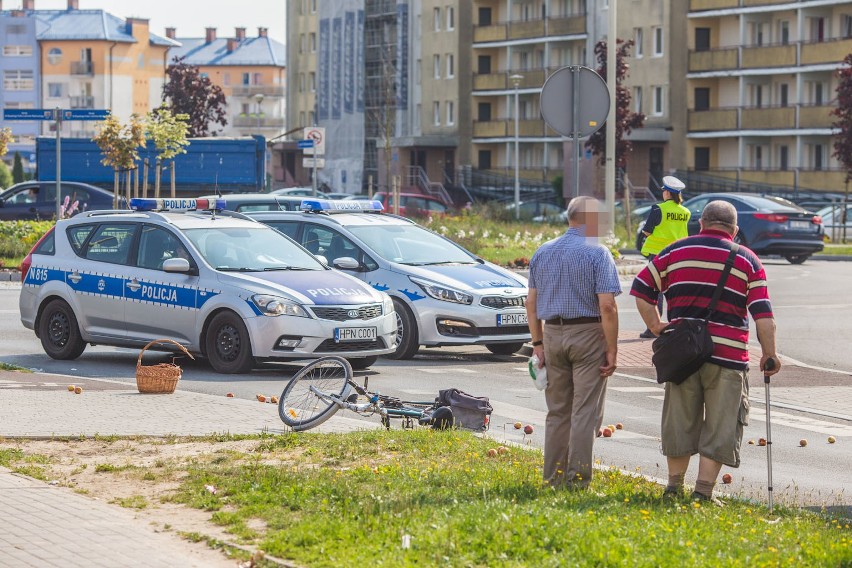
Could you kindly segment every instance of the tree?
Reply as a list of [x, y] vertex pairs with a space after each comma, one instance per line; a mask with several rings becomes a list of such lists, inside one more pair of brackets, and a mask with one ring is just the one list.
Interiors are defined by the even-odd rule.
[[161, 108], [147, 114], [146, 121], [147, 136], [153, 141], [157, 151], [156, 166], [155, 197], [160, 198], [160, 181], [163, 161], [172, 160], [171, 169], [171, 197], [176, 197], [174, 157], [186, 152], [185, 146], [189, 144], [187, 136], [190, 127], [187, 123], [189, 116], [185, 114], [174, 114], [168, 109]]
[[163, 87], [163, 103], [161, 107], [170, 110], [174, 115], [183, 114], [188, 115], [189, 137], [201, 137], [209, 135], [211, 124], [219, 124], [223, 127], [227, 125], [226, 112], [226, 98], [221, 88], [211, 82], [208, 77], [202, 76], [197, 66], [184, 63], [183, 58], [175, 57], [167, 69], [167, 80]]
[[4, 156], [8, 150], [8, 146], [13, 140], [11, 129], [7, 128], [0, 128], [0, 157]]
[[0, 189], [5, 189], [13, 184], [13, 178], [7, 165], [2, 161], [0, 161]]
[[[616, 144], [615, 163], [617, 168], [624, 168], [627, 162], [627, 158], [632, 150], [632, 142], [623, 138], [635, 128], [642, 128], [646, 116], [642, 113], [638, 113], [630, 111], [631, 95], [628, 89], [621, 84], [628, 74], [629, 66], [624, 60], [630, 54], [630, 50], [634, 44], [633, 40], [617, 40], [616, 59], [617, 66], [616, 73], [616, 98], [615, 118], [616, 122], [615, 135]], [[599, 159], [599, 164], [603, 166], [606, 161], [606, 133], [605, 128], [601, 128], [590, 137], [586, 145]], [[601, 77], [607, 77], [607, 42], [602, 40], [595, 45], [595, 54], [599, 65], [597, 71]]]
[[115, 173], [113, 206], [118, 209], [119, 177], [122, 171], [125, 175], [126, 189], [125, 194], [128, 205], [130, 200], [130, 185], [132, 172], [137, 169], [136, 163], [139, 157], [139, 149], [145, 142], [145, 126], [136, 114], [132, 114], [129, 123], [124, 126], [114, 115], [110, 115], [98, 125], [98, 133], [93, 139], [103, 154], [101, 164], [113, 167]]
[[[843, 165], [846, 171], [846, 189], [845, 201], [849, 202], [849, 183], [852, 178], [852, 54], [848, 54], [843, 61], [843, 66], [837, 70], [838, 84], [836, 89], [837, 99], [837, 107], [832, 110], [831, 114], [839, 118], [832, 125], [832, 129], [836, 130], [833, 146], [834, 150], [833, 154]], [[840, 220], [844, 229], [843, 239], [845, 240], [845, 212], [847, 208], [843, 207], [844, 213]]]
[[25, 181], [25, 176], [23, 168], [22, 159], [20, 153], [16, 151], [14, 155], [14, 159], [12, 171], [12, 177], [14, 183], [20, 183]]

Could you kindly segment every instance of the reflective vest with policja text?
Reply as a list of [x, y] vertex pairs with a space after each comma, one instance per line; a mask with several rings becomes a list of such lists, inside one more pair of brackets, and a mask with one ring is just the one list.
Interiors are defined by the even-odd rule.
[[662, 216], [660, 223], [654, 228], [652, 234], [646, 238], [641, 250], [641, 254], [646, 256], [650, 254], [657, 255], [667, 246], [675, 241], [688, 236], [687, 224], [691, 215], [689, 210], [673, 200], [667, 200], [659, 204]]

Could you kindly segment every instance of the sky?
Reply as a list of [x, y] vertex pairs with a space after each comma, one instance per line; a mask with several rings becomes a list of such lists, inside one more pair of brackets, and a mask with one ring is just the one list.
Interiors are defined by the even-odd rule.
[[[176, 27], [178, 37], [204, 37], [206, 27], [217, 27], [217, 37], [234, 37], [234, 27], [246, 27], [247, 37], [256, 37], [258, 27], [267, 27], [269, 36], [282, 43], [286, 43], [286, 0], [79, 0], [79, 9], [103, 9], [119, 17], [137, 17], [149, 19], [151, 30], [156, 34], [165, 36], [165, 27]], [[35, 0], [35, 9], [67, 9], [67, 0]], [[21, 7], [21, 0], [1, 0], [4, 11]]]

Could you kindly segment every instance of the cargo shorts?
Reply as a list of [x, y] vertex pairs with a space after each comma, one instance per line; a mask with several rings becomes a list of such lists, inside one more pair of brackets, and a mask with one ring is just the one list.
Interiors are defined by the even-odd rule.
[[681, 384], [666, 383], [661, 427], [662, 453], [668, 457], [680, 457], [698, 454], [731, 467], [739, 467], [743, 427], [748, 424], [749, 404], [748, 374], [746, 370], [734, 370], [711, 363], [705, 363], [697, 372], [691, 375]]

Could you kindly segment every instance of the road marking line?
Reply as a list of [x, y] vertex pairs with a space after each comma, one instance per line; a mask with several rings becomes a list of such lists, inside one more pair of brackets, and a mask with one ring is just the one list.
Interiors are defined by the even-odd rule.
[[414, 370], [430, 374], [443, 374], [447, 371], [443, 368], [430, 368], [428, 369], [424, 368], [417, 368]]
[[643, 382], [658, 384], [656, 380], [643, 377], [616, 372], [612, 375], [615, 376], [637, 380]]
[[[852, 427], [844, 425], [839, 425], [803, 416], [793, 415], [781, 412], [773, 412], [771, 416], [771, 423], [778, 424], [809, 431], [838, 436], [852, 436]], [[751, 409], [750, 413], [750, 417], [762, 422], [766, 422], [766, 415], [764, 409]]]
[[649, 392], [658, 393], [662, 391], [662, 388], [656, 387], [620, 387], [608, 386], [606, 390], [612, 390], [620, 392], [632, 393], [636, 393]]
[[665, 397], [664, 395], [661, 395], [657, 396], [648, 396], [648, 398], [664, 401]]

